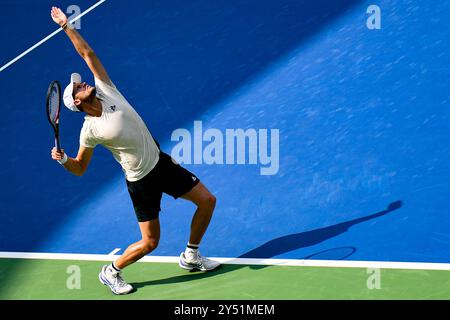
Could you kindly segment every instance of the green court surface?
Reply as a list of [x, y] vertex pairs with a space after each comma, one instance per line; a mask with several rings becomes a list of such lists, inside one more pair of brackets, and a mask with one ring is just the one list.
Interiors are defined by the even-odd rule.
[[71, 300], [142, 299], [165, 300], [263, 300], [358, 299], [378, 299], [389, 300], [406, 299], [435, 300], [450, 299], [450, 282], [449, 271], [423, 270], [380, 269], [378, 280], [374, 281], [374, 273], [372, 269], [358, 268], [236, 265], [228, 264], [217, 270], [208, 273], [190, 272], [180, 269], [176, 263], [155, 263], [139, 262], [127, 268], [123, 274], [124, 279], [137, 289], [134, 293], [124, 296], [116, 296], [105, 286], [99, 282], [98, 276], [101, 266], [106, 263], [101, 261], [52, 260], [40, 259], [21, 259], [1, 258], [0, 263], [0, 300], [20, 299]]

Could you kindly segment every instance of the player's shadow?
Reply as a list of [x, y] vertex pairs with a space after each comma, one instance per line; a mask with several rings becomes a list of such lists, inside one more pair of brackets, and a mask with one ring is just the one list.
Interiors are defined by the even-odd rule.
[[[402, 207], [402, 201], [396, 201], [389, 204], [385, 210], [366, 216], [326, 227], [288, 235], [273, 239], [239, 256], [238, 259], [247, 258], [268, 259], [282, 254], [288, 252], [318, 244], [346, 232], [350, 227], [373, 219], [378, 218]], [[234, 262], [232, 258], [227, 264], [222, 265], [222, 267], [214, 271], [203, 273], [187, 272], [186, 274], [172, 277], [142, 282], [134, 283], [131, 285], [136, 289], [151, 285], [156, 285], [176, 283], [190, 281], [219, 275], [250, 266], [251, 270], [259, 270], [268, 266], [262, 265], [234, 264]], [[325, 253], [333, 252], [334, 256], [328, 255], [328, 259], [339, 260], [345, 259], [351, 255], [356, 251], [356, 247], [342, 247], [327, 250], [316, 253], [303, 258], [307, 259], [325, 256]]]

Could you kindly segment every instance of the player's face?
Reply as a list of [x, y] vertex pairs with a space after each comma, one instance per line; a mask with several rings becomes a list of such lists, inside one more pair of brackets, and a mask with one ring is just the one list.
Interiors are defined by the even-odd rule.
[[80, 83], [74, 83], [74, 87], [73, 94], [74, 100], [79, 100], [82, 102], [90, 102], [95, 94], [95, 87], [93, 87], [89, 85], [84, 82]]

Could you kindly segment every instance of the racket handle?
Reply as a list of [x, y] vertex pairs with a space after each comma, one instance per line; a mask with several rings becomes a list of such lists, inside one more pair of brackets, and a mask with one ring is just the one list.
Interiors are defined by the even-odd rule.
[[56, 136], [55, 139], [55, 146], [58, 152], [61, 152], [60, 142], [58, 138]]

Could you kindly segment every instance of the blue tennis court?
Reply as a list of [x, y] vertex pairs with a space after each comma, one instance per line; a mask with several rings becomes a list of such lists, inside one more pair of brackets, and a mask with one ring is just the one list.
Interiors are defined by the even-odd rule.
[[[117, 87], [143, 118], [164, 151], [183, 161], [183, 165], [198, 176], [218, 200], [213, 219], [201, 246], [202, 254], [212, 257], [271, 259], [366, 261], [450, 264], [450, 130], [449, 23], [450, 1], [428, 2], [416, 0], [376, 2], [381, 10], [381, 29], [368, 29], [370, 1], [255, 1], [129, 1], [107, 0], [80, 19], [80, 32], [96, 51]], [[1, 72], [0, 81], [3, 114], [0, 120], [2, 163], [0, 170], [0, 252], [74, 253], [107, 255], [114, 250], [119, 254], [140, 235], [122, 171], [106, 149], [97, 147], [87, 173], [82, 177], [75, 177], [51, 160], [52, 132], [44, 113], [46, 87], [51, 80], [68, 81], [71, 72], [79, 72], [93, 85], [93, 77], [64, 34], [59, 33]], [[0, 55], [0, 65], [5, 64], [56, 29], [49, 16], [49, 9], [53, 4], [67, 9], [74, 1], [3, 1], [0, 17], [7, 28], [0, 28], [0, 37], [5, 44]], [[162, 230], [160, 245], [151, 255], [177, 257], [187, 243], [194, 204], [164, 195], [160, 217]], [[61, 143], [70, 157], [76, 155], [83, 117], [64, 109], [61, 118]], [[232, 141], [232, 134], [243, 134], [244, 146]], [[96, 2], [78, 3], [82, 12]]]

